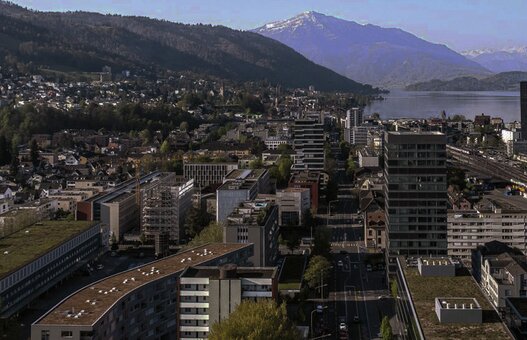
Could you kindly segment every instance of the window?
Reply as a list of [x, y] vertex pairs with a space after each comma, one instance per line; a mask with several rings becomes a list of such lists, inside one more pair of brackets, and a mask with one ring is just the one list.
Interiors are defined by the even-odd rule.
[[50, 331], [48, 330], [42, 330], [41, 333], [41, 340], [50, 340]]
[[64, 338], [72, 338], [73, 336], [73, 332], [71, 331], [61, 331], [61, 337]]

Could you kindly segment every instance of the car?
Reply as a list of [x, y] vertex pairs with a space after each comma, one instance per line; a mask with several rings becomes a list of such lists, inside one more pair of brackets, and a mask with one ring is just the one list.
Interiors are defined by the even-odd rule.
[[369, 272], [373, 271], [372, 270], [372, 267], [369, 263], [366, 267], [366, 271]]
[[339, 267], [343, 267], [343, 263], [342, 260], [339, 260], [337, 263], [337, 264]]
[[343, 331], [347, 330], [347, 326], [346, 323], [342, 322], [339, 324], [339, 330]]
[[97, 267], [98, 270], [100, 270], [104, 268], [104, 265], [100, 264], [98, 264]]
[[358, 315], [355, 315], [353, 319], [353, 320], [355, 323], [359, 323], [360, 321], [360, 319]]

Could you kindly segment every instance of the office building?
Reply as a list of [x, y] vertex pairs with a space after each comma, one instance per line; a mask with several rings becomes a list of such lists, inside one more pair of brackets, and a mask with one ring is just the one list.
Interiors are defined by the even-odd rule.
[[196, 187], [203, 188], [211, 186], [218, 185], [222, 183], [224, 178], [227, 174], [233, 170], [238, 169], [238, 163], [185, 163], [183, 169], [184, 173], [184, 177], [189, 180], [194, 179]]
[[521, 117], [521, 126], [522, 138], [523, 140], [527, 140], [527, 82], [525, 81], [524, 81], [520, 83], [520, 95]]
[[303, 218], [304, 213], [311, 208], [310, 191], [308, 188], [285, 188], [287, 189], [280, 190], [276, 192], [276, 201], [279, 208], [279, 226], [300, 226], [304, 224]]
[[179, 339], [194, 340], [207, 338], [211, 325], [228, 317], [243, 300], [277, 299], [277, 269], [272, 267], [263, 268], [255, 267], [238, 267], [233, 264], [227, 264], [220, 267], [214, 266], [204, 266], [190, 267], [183, 271], [179, 279], [179, 299], [180, 303], [179, 326]]
[[325, 157], [324, 146], [325, 140], [323, 123], [320, 122], [315, 119], [299, 119], [294, 121], [293, 130], [293, 148], [295, 152], [295, 157], [292, 169], [297, 171], [304, 170], [317, 170], [322, 171], [325, 167]]
[[384, 191], [387, 228], [387, 245], [390, 255], [447, 255], [447, 198], [446, 165], [446, 136], [438, 132], [390, 132], [385, 134], [384, 173], [385, 180]]
[[154, 262], [110, 276], [87, 286], [67, 297], [31, 325], [31, 340], [68, 338], [76, 340], [89, 339], [179, 339], [179, 313], [187, 311], [188, 306], [179, 301], [178, 286], [178, 278], [186, 268], [196, 266], [215, 266], [231, 263], [244, 265], [248, 257], [252, 255], [252, 244], [209, 244], [190, 249]]
[[75, 221], [41, 221], [0, 239], [0, 248], [2, 252], [0, 259], [0, 316], [5, 319], [18, 312], [39, 296], [90, 261], [107, 248], [108, 230], [97, 222]]
[[102, 221], [110, 227], [110, 235], [114, 235], [117, 242], [121, 240], [126, 233], [138, 227], [139, 225], [139, 208], [137, 204], [136, 194], [129, 192], [125, 192], [118, 196], [113, 198], [107, 202], [101, 204], [100, 212]]
[[311, 210], [315, 212], [318, 211], [319, 195], [322, 180], [321, 179], [322, 176], [320, 172], [307, 171], [303, 171], [292, 174], [288, 186], [290, 188], [306, 188], [310, 190], [310, 194]]
[[249, 201], [255, 199], [258, 194], [258, 186], [256, 181], [232, 180], [234, 181], [227, 181], [218, 188], [216, 192], [216, 222], [223, 222], [227, 220], [227, 218], [239, 204], [245, 201]]
[[249, 243], [254, 244], [254, 255], [248, 260], [255, 266], [273, 266], [278, 256], [278, 238], [279, 234], [278, 217], [278, 206], [262, 200], [256, 201], [244, 202], [234, 209], [223, 226], [224, 242], [231, 243]]
[[527, 200], [521, 196], [507, 196], [502, 192], [497, 189], [485, 195], [482, 200], [474, 205], [473, 209], [465, 210], [448, 210], [447, 227], [448, 255], [470, 260], [472, 250], [491, 241], [499, 241], [509, 246], [520, 250], [527, 254]]

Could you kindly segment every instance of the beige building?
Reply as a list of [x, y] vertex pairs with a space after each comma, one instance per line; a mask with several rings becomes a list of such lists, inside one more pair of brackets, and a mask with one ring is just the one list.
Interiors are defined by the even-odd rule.
[[101, 204], [101, 221], [109, 226], [110, 230], [110, 235], [115, 235], [117, 241], [119, 242], [126, 232], [139, 226], [139, 208], [137, 204], [136, 195], [133, 193], [122, 193], [122, 194], [114, 198], [107, 202]]
[[310, 196], [310, 190], [307, 188], [294, 188], [292, 187], [277, 191], [276, 196], [276, 202], [279, 208], [279, 225], [284, 226], [299, 226], [303, 224], [303, 215], [305, 211], [310, 209], [311, 205]]
[[525, 256], [521, 255], [512, 255], [508, 253], [503, 253], [499, 255], [485, 257], [482, 263], [481, 270], [481, 281], [482, 289], [491, 301], [495, 308], [505, 308], [505, 299], [508, 297], [527, 297], [527, 260]]

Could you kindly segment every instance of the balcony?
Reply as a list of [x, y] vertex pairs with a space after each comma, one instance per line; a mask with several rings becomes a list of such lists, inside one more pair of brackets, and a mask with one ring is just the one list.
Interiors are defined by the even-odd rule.
[[209, 296], [209, 291], [205, 291], [187, 290], [183, 290], [180, 292], [180, 296]]
[[181, 326], [180, 329], [181, 332], [209, 332], [209, 327], [207, 326]]
[[271, 298], [272, 296], [272, 292], [270, 291], [244, 291], [242, 294], [242, 298], [254, 298], [252, 297], [261, 298]]
[[209, 315], [207, 314], [180, 314], [180, 320], [209, 320]]
[[209, 303], [201, 302], [181, 302], [180, 305], [181, 308], [209, 308]]

